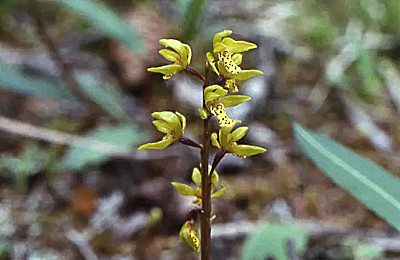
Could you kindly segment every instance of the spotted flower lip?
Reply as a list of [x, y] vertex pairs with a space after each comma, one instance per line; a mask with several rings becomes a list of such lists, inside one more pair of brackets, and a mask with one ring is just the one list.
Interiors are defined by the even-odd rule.
[[228, 91], [218, 85], [211, 85], [204, 89], [204, 94], [207, 111], [203, 111], [203, 119], [212, 114], [212, 115], [216, 116], [219, 122], [220, 126], [234, 126], [235, 124], [240, 122], [240, 120], [234, 120], [229, 118], [226, 112], [225, 107], [231, 107], [236, 106], [251, 99], [250, 97], [242, 95], [232, 95], [226, 96]]
[[156, 127], [158, 131], [166, 134], [161, 141], [150, 143], [143, 144], [137, 149], [140, 150], [153, 149], [160, 150], [165, 148], [177, 141], [183, 136], [186, 126], [186, 119], [183, 115], [178, 112], [164, 111], [160, 112], [156, 112], [152, 113], [152, 117], [158, 120], [154, 120], [153, 123]]
[[191, 61], [192, 56], [192, 52], [190, 46], [179, 41], [174, 39], [162, 39], [158, 42], [165, 47], [169, 48], [171, 49], [163, 49], [159, 51], [159, 54], [163, 56], [166, 60], [174, 62], [171, 64], [158, 67], [151, 67], [146, 70], [150, 72], [160, 73], [164, 74], [163, 79], [169, 79], [173, 75], [181, 71], [186, 69], [189, 65]]
[[264, 74], [258, 70], [244, 70], [240, 67], [243, 57], [242, 53], [257, 48], [257, 45], [244, 41], [237, 41], [229, 37], [233, 32], [230, 30], [225, 30], [214, 35], [213, 44], [213, 52], [206, 52], [206, 57], [212, 69], [218, 76], [222, 76], [225, 80], [225, 86], [231, 93], [238, 92], [236, 80], [246, 80], [254, 76]]
[[212, 145], [229, 153], [231, 153], [239, 157], [246, 158], [246, 157], [266, 152], [267, 150], [261, 147], [256, 146], [246, 145], [237, 144], [236, 142], [243, 138], [247, 132], [248, 127], [243, 126], [236, 129], [232, 132], [233, 127], [224, 126], [220, 128], [219, 133], [212, 133], [211, 137]]

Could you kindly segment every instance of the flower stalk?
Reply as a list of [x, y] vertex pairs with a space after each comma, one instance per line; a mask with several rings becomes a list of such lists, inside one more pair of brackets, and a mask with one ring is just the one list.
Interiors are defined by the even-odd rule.
[[[200, 229], [201, 240], [200, 242], [201, 256], [201, 260], [210, 260], [212, 252], [211, 251], [211, 222], [210, 224], [211, 216], [211, 180], [208, 167], [209, 157], [209, 152], [211, 144], [211, 136], [210, 117], [203, 120], [203, 149], [201, 153], [202, 175], [202, 207]], [[204, 93], [205, 88], [208, 87], [208, 80], [210, 68], [207, 62], [205, 70], [205, 80], [203, 86], [203, 109], [206, 109], [206, 101]]]

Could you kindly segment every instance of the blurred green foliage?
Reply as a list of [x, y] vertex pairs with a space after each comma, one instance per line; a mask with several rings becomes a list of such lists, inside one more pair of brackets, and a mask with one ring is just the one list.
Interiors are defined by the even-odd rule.
[[121, 16], [117, 14], [108, 7], [98, 1], [92, 0], [50, 0], [62, 4], [74, 12], [80, 14], [95, 28], [106, 35], [118, 41], [123, 43], [132, 51], [137, 54], [139, 53], [143, 53], [145, 47], [141, 37]]
[[287, 260], [291, 258], [288, 251], [288, 242], [290, 239], [295, 255], [301, 255], [306, 248], [307, 242], [307, 234], [300, 228], [292, 224], [276, 223], [267, 223], [261, 225], [256, 228], [256, 231], [247, 238], [242, 251], [242, 260], [264, 260], [270, 257], [279, 260]]
[[[132, 145], [136, 145], [146, 139], [147, 139], [147, 135], [144, 133], [139, 131], [134, 125], [126, 124], [110, 127], [102, 126], [90, 132], [85, 136], [96, 140], [105, 141], [112, 144], [115, 144], [115, 148], [119, 148], [126, 151], [132, 149]], [[64, 158], [59, 165], [59, 169], [66, 170], [78, 170], [90, 163], [98, 163], [103, 161], [110, 157], [110, 153], [107, 151], [107, 147], [97, 147], [96, 152], [92, 149], [86, 149], [80, 146], [71, 146], [68, 150]]]
[[185, 41], [189, 41], [195, 37], [198, 33], [199, 25], [208, 1], [206, 0], [176, 0], [176, 8], [179, 15], [179, 19], [178, 24], [182, 25], [182, 36]]
[[[393, 41], [400, 32], [400, 23], [398, 17], [400, 10], [400, 2], [396, 0], [387, 0], [383, 1], [373, 0], [341, 0], [333, 1], [301, 0], [294, 3], [294, 13], [288, 21], [291, 26], [290, 32], [299, 40], [324, 57], [324, 62], [336, 61], [334, 71], [326, 69], [326, 77], [330, 85], [356, 93], [364, 101], [372, 102], [383, 95], [382, 80], [378, 67], [379, 61], [387, 55], [387, 47], [382, 37], [392, 37]], [[344, 53], [348, 53], [343, 61]], [[396, 48], [395, 45], [388, 48]]]
[[41, 149], [36, 146], [28, 146], [20, 156], [16, 156], [0, 155], [0, 169], [5, 169], [11, 174], [11, 178], [14, 180], [16, 188], [19, 192], [24, 193], [27, 191], [28, 185], [28, 178], [33, 175], [46, 168], [50, 158], [50, 154], [45, 150]]

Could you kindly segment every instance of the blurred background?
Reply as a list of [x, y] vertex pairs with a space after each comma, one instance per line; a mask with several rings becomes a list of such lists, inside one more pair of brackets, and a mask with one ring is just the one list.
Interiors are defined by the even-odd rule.
[[199, 164], [199, 151], [177, 144], [161, 151], [136, 152], [137, 145], [161, 138], [151, 123], [151, 111], [178, 110], [188, 118], [187, 135], [197, 140], [201, 133], [201, 122], [196, 110], [201, 104], [201, 83], [187, 75], [177, 75], [165, 82], [160, 75], [146, 72], [146, 67], [164, 65], [165, 61], [158, 54], [160, 38], [176, 38], [191, 45], [193, 53], [192, 66], [202, 72], [205, 61], [205, 52], [212, 49], [212, 35], [224, 29], [234, 30], [233, 38], [256, 43], [259, 48], [245, 54], [242, 68], [259, 68], [265, 74], [241, 83], [240, 92], [252, 97], [252, 101], [228, 110], [230, 117], [243, 121], [250, 128], [244, 142], [268, 148], [268, 153], [248, 159], [226, 156], [218, 169], [221, 179], [227, 186], [226, 195], [214, 201], [213, 259], [240, 259], [243, 245], [258, 223], [294, 223], [306, 230], [308, 242], [303, 255], [305, 259], [391, 259], [400, 256], [400, 240], [389, 226], [321, 173], [300, 151], [293, 141], [292, 123], [296, 122], [325, 134], [371, 159], [395, 175], [400, 175], [400, 67], [400, 1], [396, 0], [276, 0], [141, 0], [0, 0], [0, 259], [197, 259], [179, 240], [178, 233], [190, 209], [191, 199], [178, 195], [172, 188], [170, 181], [189, 183], [192, 169]]

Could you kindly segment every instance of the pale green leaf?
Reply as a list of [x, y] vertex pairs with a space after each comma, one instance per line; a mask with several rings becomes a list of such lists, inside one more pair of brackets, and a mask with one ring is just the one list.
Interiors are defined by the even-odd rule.
[[320, 134], [314, 132], [302, 127], [298, 124], [294, 124], [294, 132], [296, 140], [300, 147], [311, 160], [317, 165], [319, 169], [329, 177], [336, 183], [358, 199], [370, 209], [389, 223], [400, 232], [400, 180], [384, 170], [373, 162], [363, 157], [344, 147], [338, 143]]

